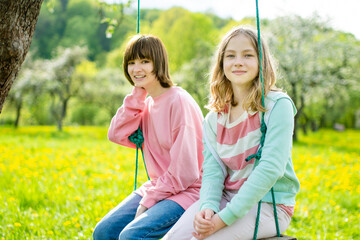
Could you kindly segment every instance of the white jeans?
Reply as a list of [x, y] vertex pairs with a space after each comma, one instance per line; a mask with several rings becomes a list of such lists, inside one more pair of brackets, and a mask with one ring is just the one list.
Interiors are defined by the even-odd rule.
[[[207, 238], [207, 240], [251, 240], [253, 237], [257, 213], [258, 204], [255, 204], [249, 212], [242, 218], [237, 220], [232, 224], [218, 231]], [[195, 215], [199, 210], [200, 202], [196, 201], [191, 207], [190, 206], [178, 221], [164, 237], [163, 240], [195, 240], [191, 233], [195, 231], [193, 227], [193, 222]], [[273, 207], [271, 203], [266, 203], [262, 202], [257, 238], [259, 239], [269, 237], [276, 236], [276, 228]], [[291, 218], [281, 207], [277, 207], [277, 213], [280, 231], [282, 234], [290, 224]], [[220, 209], [223, 209], [226, 205], [236, 193], [229, 191], [224, 191], [220, 205]]]

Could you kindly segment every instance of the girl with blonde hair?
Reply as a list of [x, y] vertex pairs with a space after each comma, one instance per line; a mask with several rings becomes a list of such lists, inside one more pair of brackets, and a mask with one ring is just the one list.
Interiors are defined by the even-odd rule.
[[[271, 190], [272, 186], [275, 193], [276, 210], [281, 234], [287, 229], [294, 211], [295, 198], [300, 186], [294, 170], [291, 158], [292, 139], [296, 109], [290, 97], [275, 86], [276, 80], [275, 67], [266, 43], [261, 40], [265, 109], [262, 104], [262, 87], [259, 63], [259, 46], [257, 34], [254, 30], [240, 26], [235, 28], [228, 32], [219, 44], [216, 61], [210, 81], [210, 100], [207, 106], [210, 111], [205, 118], [203, 130], [204, 156], [202, 185], [200, 192], [200, 199], [189, 208], [164, 238], [176, 240], [196, 238], [225, 240], [238, 239], [253, 239], [257, 213], [258, 203], [262, 199], [258, 234], [258, 238], [276, 236], [275, 220], [272, 204]], [[247, 158], [258, 152], [262, 136], [261, 125], [263, 114], [267, 129], [261, 155], [258, 160]]]

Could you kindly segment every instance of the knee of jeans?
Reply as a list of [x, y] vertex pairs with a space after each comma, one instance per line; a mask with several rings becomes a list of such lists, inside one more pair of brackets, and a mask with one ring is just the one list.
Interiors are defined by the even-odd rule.
[[102, 240], [109, 239], [109, 230], [105, 223], [106, 222], [99, 222], [95, 227], [93, 234], [93, 239], [96, 240]]
[[136, 232], [131, 230], [132, 229], [126, 229], [126, 228], [120, 233], [119, 238], [119, 240], [125, 240], [136, 239]]

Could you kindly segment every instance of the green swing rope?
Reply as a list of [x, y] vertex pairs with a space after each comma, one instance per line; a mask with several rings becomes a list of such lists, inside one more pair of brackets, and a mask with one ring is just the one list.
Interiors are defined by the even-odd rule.
[[[261, 82], [261, 86], [262, 94], [261, 98], [262, 102], [262, 106], [265, 107], [264, 92], [263, 70], [262, 67], [262, 52], [261, 45], [260, 28], [259, 13], [258, 0], [256, 0], [256, 11], [257, 27], [259, 58], [259, 70]], [[250, 159], [255, 158], [255, 165], [256, 167], [256, 163], [261, 157], [263, 144], [264, 146], [265, 136], [267, 129], [264, 118], [264, 112], [262, 112], [261, 128], [260, 128], [262, 135], [260, 141], [260, 146], [256, 154], [253, 154], [247, 157], [246, 161], [252, 160]], [[280, 237], [280, 233], [278, 219], [277, 215], [275, 197], [273, 188], [272, 186], [271, 191], [273, 201], [273, 205], [275, 222], [276, 225], [277, 237]], [[257, 235], [259, 224], [261, 205], [262, 201], [260, 200], [258, 204], [258, 207], [255, 227], [254, 231], [253, 240], [257, 240]]]
[[140, 30], [140, 0], [138, 0], [137, 16], [137, 34], [139, 34]]
[[[129, 140], [136, 145], [136, 153], [135, 172], [135, 177], [134, 190], [138, 189], [137, 188], [137, 182], [138, 164], [138, 150], [140, 149], [141, 151], [144, 165], [148, 180], [150, 180], [146, 166], [143, 152], [142, 145], [144, 141], [143, 133], [142, 133], [140, 126], [133, 134], [128, 137]], [[137, 19], [137, 34], [139, 34], [140, 28], [140, 0], [138, 0]]]

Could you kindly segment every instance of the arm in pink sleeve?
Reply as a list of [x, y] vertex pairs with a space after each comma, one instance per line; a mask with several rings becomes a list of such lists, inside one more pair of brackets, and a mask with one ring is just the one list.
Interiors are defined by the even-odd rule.
[[135, 145], [128, 140], [128, 138], [133, 132], [137, 130], [140, 124], [141, 120], [141, 115], [144, 110], [145, 106], [145, 100], [147, 93], [143, 88], [134, 87], [131, 94], [130, 94], [125, 97], [123, 105], [118, 109], [116, 115], [112, 118], [110, 126], [108, 132], [108, 139], [113, 142], [128, 147], [135, 148]]
[[152, 207], [154, 205], [159, 201], [187, 190], [192, 184], [194, 188], [197, 181], [200, 188], [200, 184], [198, 181], [201, 177], [201, 168], [203, 160], [202, 149], [203, 151], [202, 138], [202, 114], [193, 110], [194, 111], [177, 111], [178, 117], [179, 118], [185, 119], [185, 123], [172, 131], [173, 140], [173, 144], [170, 150], [170, 156], [171, 160], [167, 171], [157, 179], [156, 185], [148, 190], [143, 197], [141, 204], [148, 208]]

